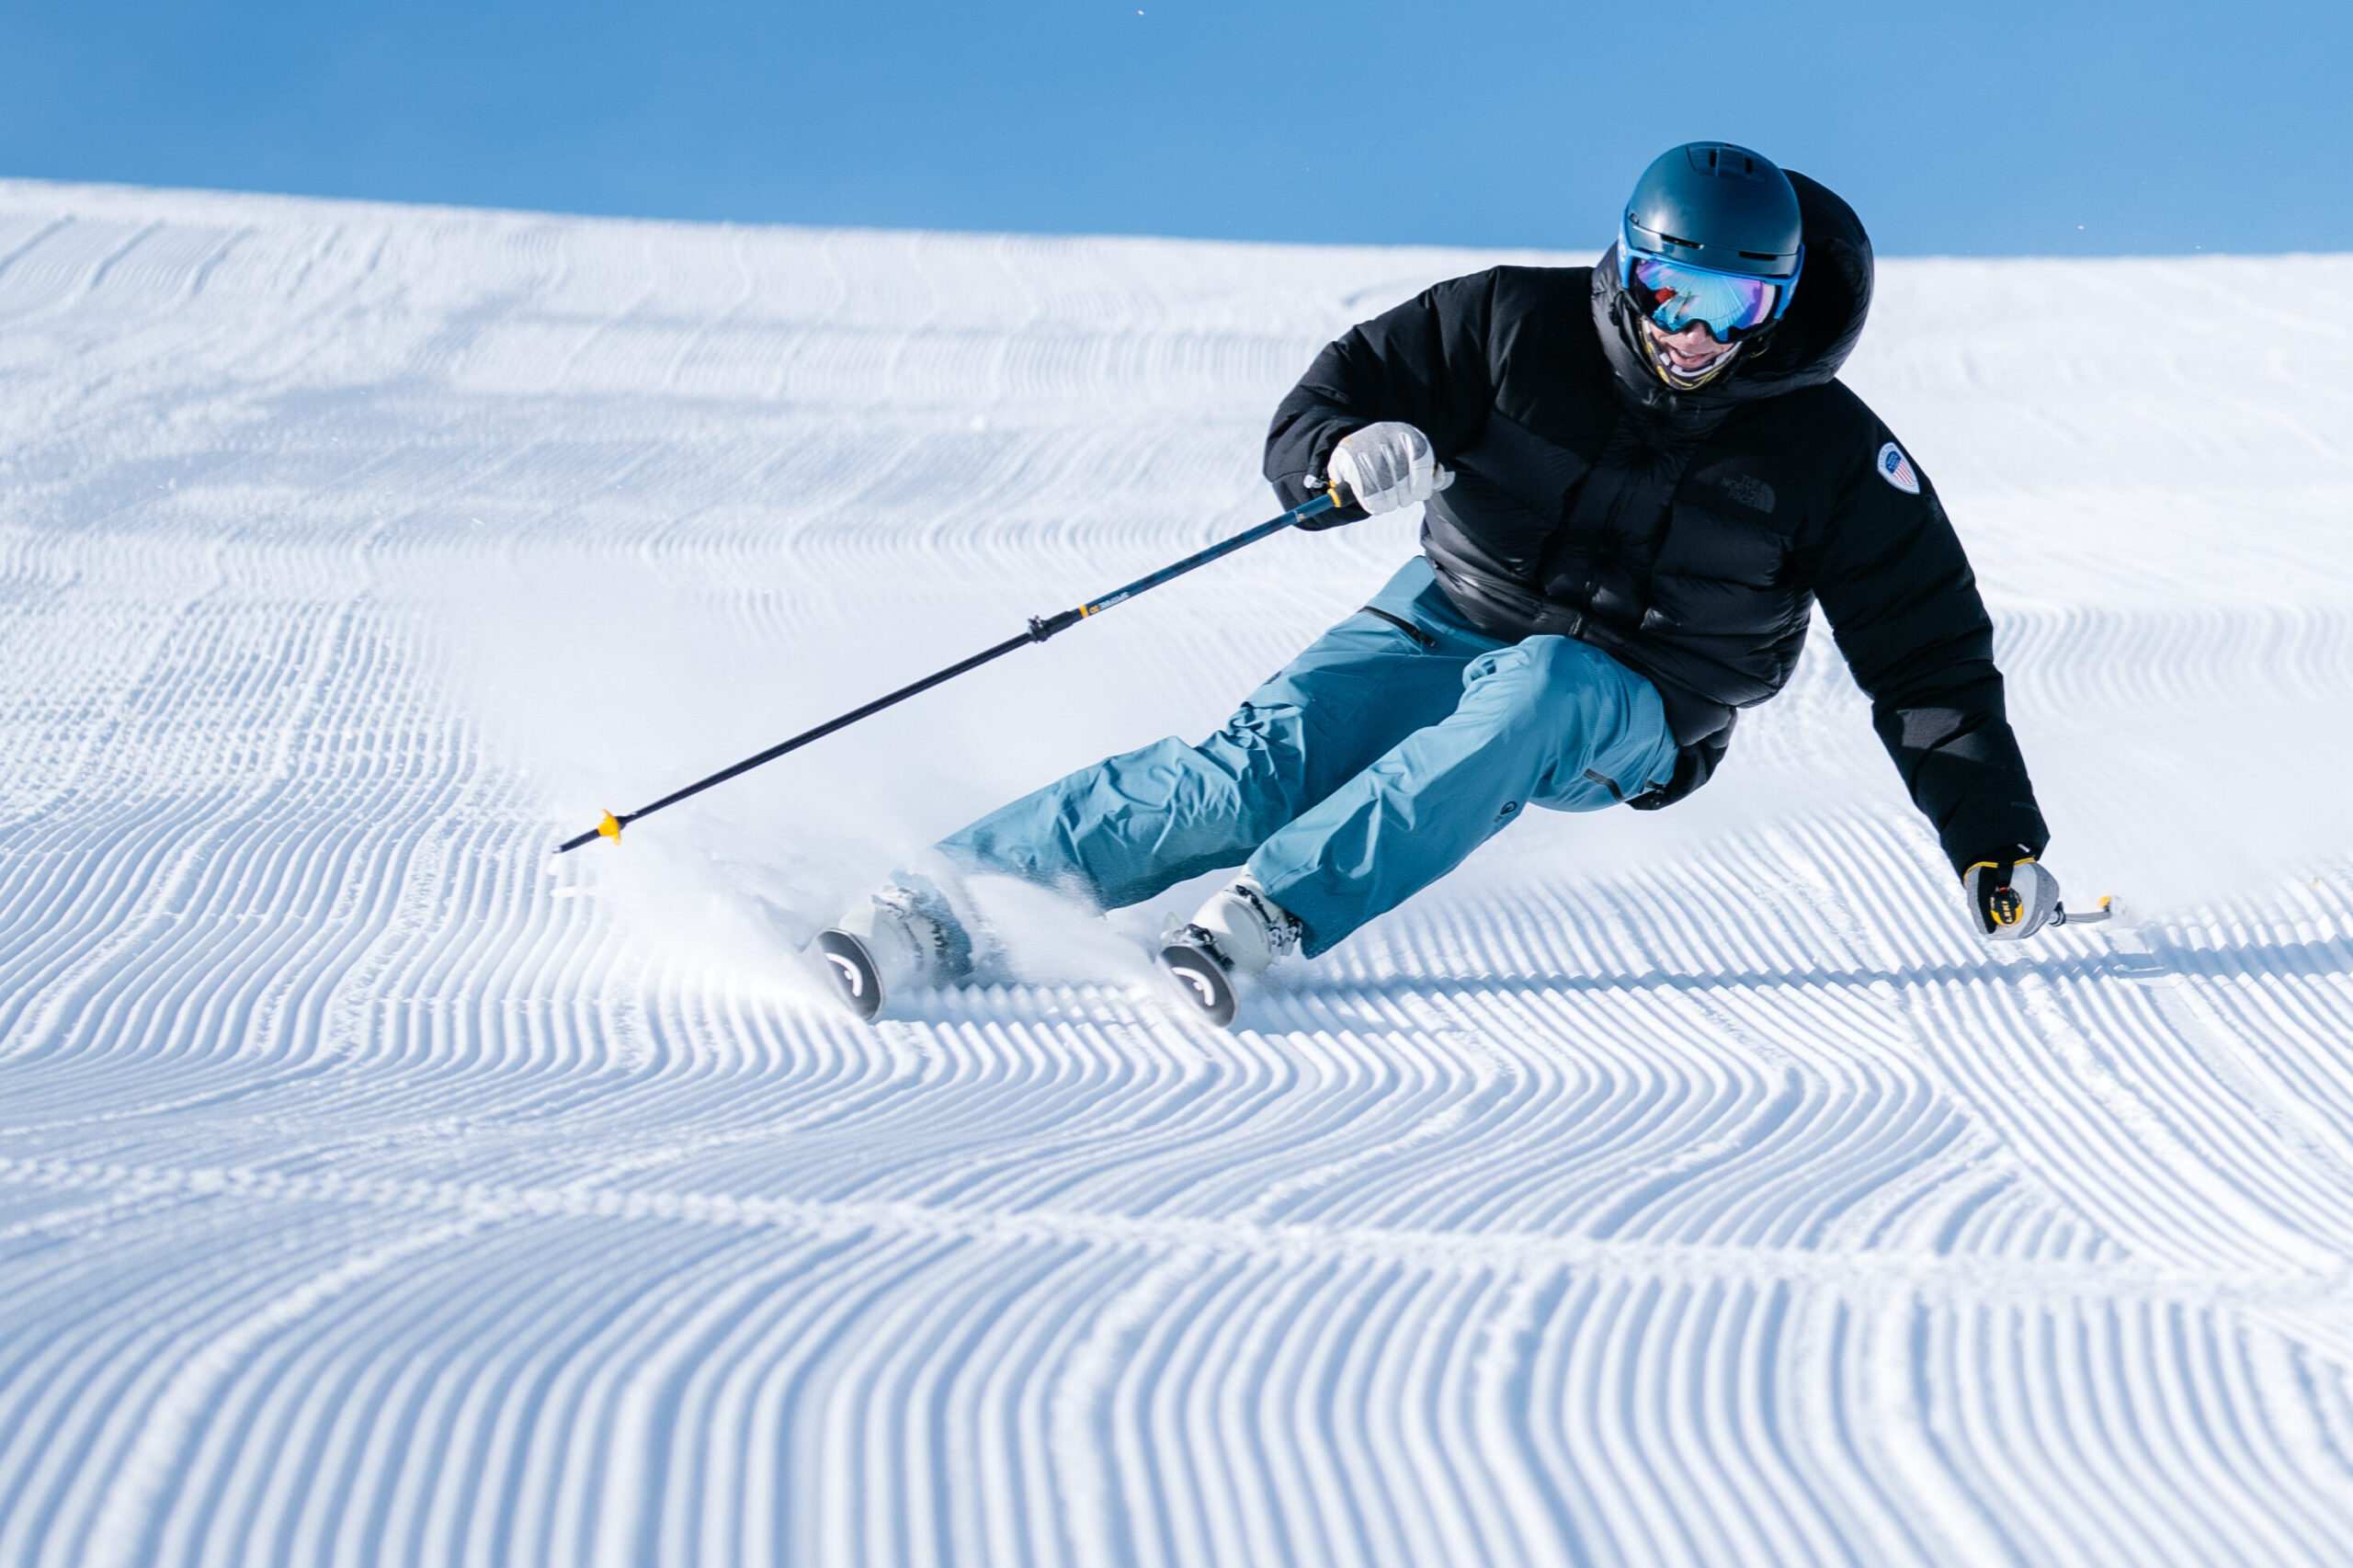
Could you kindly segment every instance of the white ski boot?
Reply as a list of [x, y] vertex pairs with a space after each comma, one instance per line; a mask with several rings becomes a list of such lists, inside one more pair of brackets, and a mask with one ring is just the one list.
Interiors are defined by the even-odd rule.
[[1157, 959], [1160, 966], [1174, 983], [1173, 989], [1191, 1009], [1221, 1028], [1232, 1026], [1237, 1008], [1234, 977], [1257, 975], [1297, 945], [1303, 932], [1300, 921], [1271, 900], [1254, 878], [1245, 874], [1210, 898], [1187, 925], [1171, 926]]
[[888, 998], [904, 990], [952, 984], [972, 972], [972, 946], [969, 934], [944, 895], [928, 880], [902, 873], [892, 880], [815, 938], [839, 998], [862, 1021], [875, 1017]]

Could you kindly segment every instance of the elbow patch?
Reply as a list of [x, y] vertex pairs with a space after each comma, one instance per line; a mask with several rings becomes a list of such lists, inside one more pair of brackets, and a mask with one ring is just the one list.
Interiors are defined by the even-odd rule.
[[1972, 755], [1968, 749], [1956, 744], [1975, 738], [1984, 728], [1988, 715], [1983, 711], [1947, 707], [1922, 707], [1904, 710], [1900, 715], [1899, 742], [1905, 749], [1924, 752], [1942, 750], [1953, 755]]

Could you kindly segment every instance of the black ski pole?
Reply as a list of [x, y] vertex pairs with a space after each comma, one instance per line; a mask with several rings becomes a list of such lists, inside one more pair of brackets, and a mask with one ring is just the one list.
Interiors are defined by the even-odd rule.
[[1026, 631], [686, 786], [634, 812], [618, 815], [607, 811], [598, 825], [563, 843], [556, 853], [568, 852], [603, 836], [618, 842], [622, 827], [775, 759], [1024, 646], [1040, 642], [1134, 597], [1339, 505], [1336, 489], [1327, 489], [1297, 507], [1081, 606], [1044, 618], [1032, 618]]

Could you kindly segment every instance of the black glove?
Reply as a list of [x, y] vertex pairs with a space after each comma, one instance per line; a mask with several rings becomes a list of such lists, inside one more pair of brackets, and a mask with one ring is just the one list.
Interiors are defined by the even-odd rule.
[[2055, 878], [2033, 858], [2015, 856], [2010, 858], [1974, 861], [1962, 874], [1966, 896], [1982, 931], [1994, 940], [2015, 940], [2032, 935], [2049, 922], [2060, 904], [2060, 889]]

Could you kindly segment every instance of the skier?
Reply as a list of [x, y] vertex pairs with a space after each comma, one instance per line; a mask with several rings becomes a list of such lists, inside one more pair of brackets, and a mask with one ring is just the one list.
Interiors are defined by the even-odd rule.
[[958, 881], [972, 871], [1009, 875], [1120, 908], [1211, 869], [1242, 868], [1167, 943], [1161, 960], [1206, 1016], [1231, 1022], [1234, 983], [1295, 949], [1312, 958], [1442, 876], [1527, 808], [1658, 810], [1700, 788], [1725, 756], [1739, 710], [1774, 696], [1793, 671], [1817, 600], [1872, 710], [1875, 729], [1961, 878], [1971, 919], [1997, 940], [2029, 937], [2059, 908], [2057, 881], [2038, 862], [2049, 836], [2006, 713], [1989, 620], [1961, 545], [1927, 479], [1873, 413], [1835, 377], [1863, 329], [1874, 281], [1870, 242], [1851, 209], [1824, 186], [1733, 144], [1697, 142], [1662, 153], [1638, 179], [1612, 249], [1593, 267], [1502, 267], [1444, 282], [1332, 342], [1275, 412], [1263, 470], [1289, 507], [1329, 485], [1350, 505], [1302, 527], [1320, 528], [1425, 503], [1422, 548], [1365, 607], [1321, 636], [1199, 745], [1171, 738], [1086, 768], [983, 817], [938, 846], [938, 877], [902, 872], [820, 938], [846, 1002], [869, 1017], [893, 988], [955, 982], [982, 961]]

